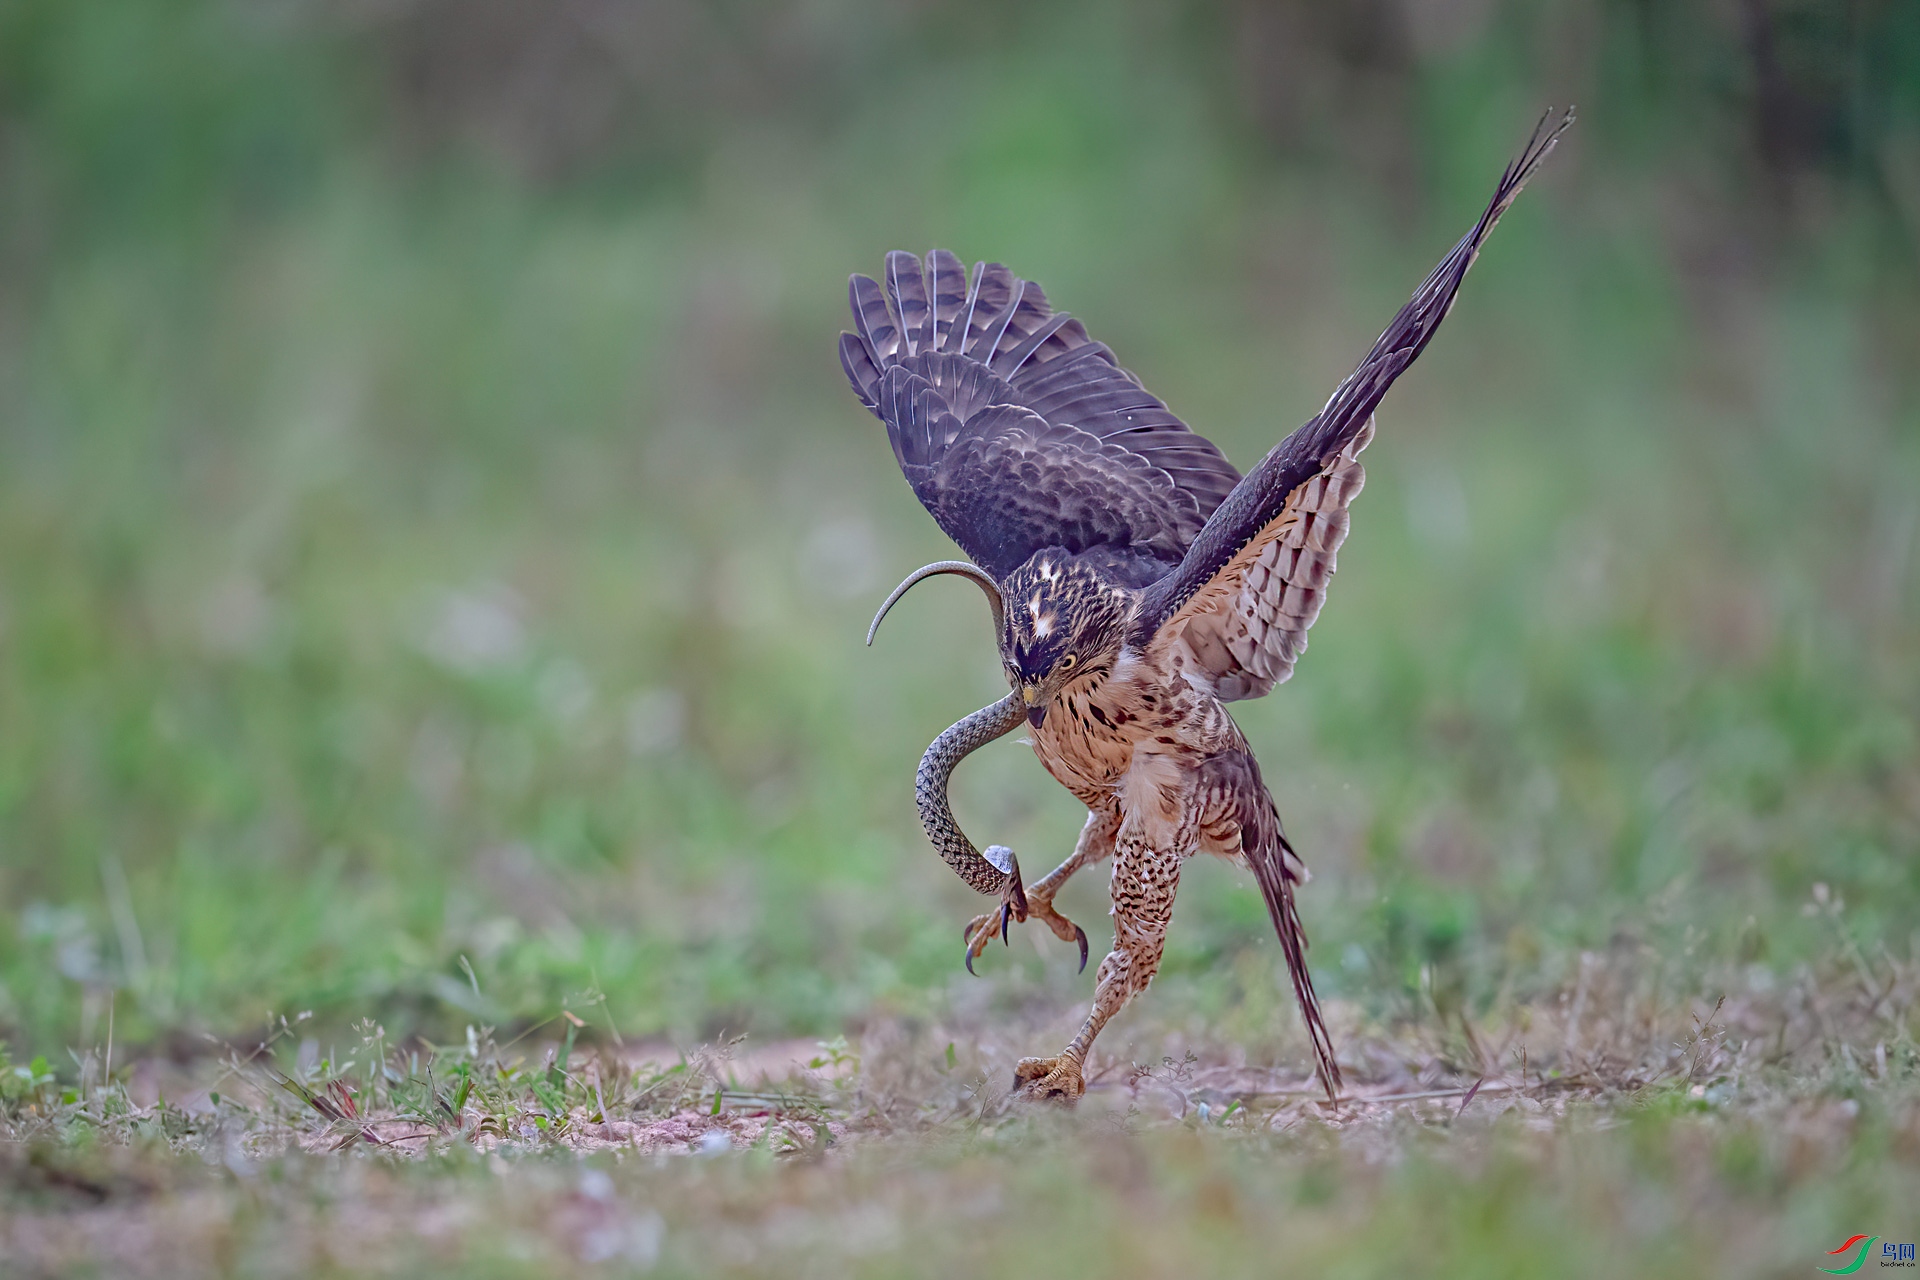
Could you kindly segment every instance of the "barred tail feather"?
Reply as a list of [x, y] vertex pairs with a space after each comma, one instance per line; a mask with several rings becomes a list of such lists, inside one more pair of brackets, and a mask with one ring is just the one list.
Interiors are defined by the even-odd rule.
[[1202, 761], [1197, 771], [1194, 795], [1207, 836], [1230, 850], [1234, 841], [1260, 887], [1284, 953], [1305, 1029], [1312, 1043], [1316, 1072], [1331, 1101], [1337, 1099], [1342, 1077], [1306, 961], [1307, 939], [1296, 907], [1296, 888], [1308, 879], [1308, 870], [1286, 839], [1276, 807], [1262, 780], [1257, 760], [1243, 744]]
[[1342, 1086], [1342, 1076], [1306, 960], [1307, 938], [1297, 910], [1295, 889], [1301, 875], [1291, 868], [1303, 866], [1282, 833], [1276, 841], [1265, 844], [1264, 848], [1247, 850], [1248, 861], [1258, 882], [1283, 949], [1303, 1023], [1313, 1047], [1316, 1073], [1331, 1102], [1337, 1100]]

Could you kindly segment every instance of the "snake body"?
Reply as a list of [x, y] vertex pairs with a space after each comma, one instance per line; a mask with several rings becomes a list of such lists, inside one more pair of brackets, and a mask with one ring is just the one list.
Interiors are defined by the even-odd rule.
[[1006, 735], [1025, 719], [1026, 709], [1017, 693], [1009, 693], [1007, 697], [974, 713], [949, 727], [926, 749], [917, 771], [915, 787], [916, 801], [923, 828], [939, 855], [975, 891], [1018, 901], [1022, 919], [1026, 913], [1018, 865], [1011, 848], [993, 845], [982, 854], [959, 827], [952, 813], [948, 796], [949, 779], [960, 761], [980, 746]]

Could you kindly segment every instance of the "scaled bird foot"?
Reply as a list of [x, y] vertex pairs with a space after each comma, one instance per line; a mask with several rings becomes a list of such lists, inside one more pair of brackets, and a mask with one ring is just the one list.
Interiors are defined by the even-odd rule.
[[1081, 1063], [1067, 1053], [1051, 1058], [1025, 1058], [1018, 1063], [1015, 1070], [1015, 1089], [1031, 1099], [1073, 1106], [1086, 1091]]
[[970, 974], [974, 973], [973, 962], [997, 930], [1004, 944], [1008, 941], [1009, 920], [1026, 921], [1029, 913], [1029, 902], [1014, 852], [1005, 846], [993, 845], [982, 853], [983, 858], [1006, 876], [999, 897], [999, 906], [996, 912], [977, 918], [962, 931], [967, 943], [965, 966]]
[[1023, 913], [1011, 911], [1005, 902], [998, 910], [975, 917], [962, 931], [967, 941], [966, 966], [973, 973], [972, 963], [998, 932], [1004, 944], [1007, 940], [1009, 919], [1023, 921], [1033, 919], [1046, 924], [1060, 940], [1077, 943], [1079, 951], [1079, 971], [1084, 972], [1089, 954], [1089, 943], [1085, 930], [1053, 909], [1050, 896], [1043, 899], [1035, 891], [1028, 891], [1026, 896], [1027, 910]]

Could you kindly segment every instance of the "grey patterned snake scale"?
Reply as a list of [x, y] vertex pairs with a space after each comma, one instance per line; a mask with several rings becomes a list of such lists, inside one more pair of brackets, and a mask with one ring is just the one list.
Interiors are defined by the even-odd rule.
[[959, 762], [982, 745], [1006, 735], [1025, 719], [1025, 708], [1017, 692], [951, 725], [926, 749], [917, 771], [915, 786], [916, 801], [923, 828], [939, 855], [968, 885], [981, 893], [996, 896], [1007, 895], [1019, 903], [1021, 919], [1025, 913], [1018, 866], [1011, 849], [994, 845], [983, 855], [960, 829], [952, 813], [947, 792], [949, 780]]

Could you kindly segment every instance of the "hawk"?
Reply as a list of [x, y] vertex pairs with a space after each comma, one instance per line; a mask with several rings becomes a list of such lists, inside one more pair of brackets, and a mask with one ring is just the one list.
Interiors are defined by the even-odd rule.
[[[966, 883], [999, 903], [966, 926], [966, 967], [1013, 921], [1039, 920], [1088, 959], [1087, 934], [1052, 906], [1059, 889], [1075, 871], [1110, 857], [1114, 945], [1098, 968], [1093, 1004], [1080, 1031], [1058, 1056], [1019, 1061], [1015, 1086], [1036, 1097], [1072, 1103], [1084, 1092], [1084, 1063], [1101, 1027], [1156, 974], [1184, 861], [1201, 851], [1250, 868], [1277, 930], [1323, 1089], [1337, 1099], [1341, 1073], [1309, 972], [1295, 894], [1309, 874], [1287, 837], [1255, 756], [1225, 704], [1263, 695], [1290, 676], [1321, 606], [1364, 474], [1358, 458], [1372, 437], [1375, 406], [1436, 332], [1487, 235], [1572, 122], [1570, 111], [1550, 127], [1550, 112], [1503, 175], [1480, 218], [1431, 273], [1324, 407], [1242, 477], [1214, 445], [1189, 429], [1035, 285], [992, 263], [967, 271], [951, 252], [887, 255], [883, 284], [856, 274], [850, 284], [854, 332], [841, 334], [840, 356], [858, 399], [882, 421], [910, 488], [970, 560], [932, 563], [906, 578], [878, 610], [867, 643], [892, 605], [919, 580], [954, 573], [975, 581], [988, 598], [1010, 694], [950, 727], [924, 753], [915, 784], [920, 816], [932, 844]], [[1024, 724], [1040, 763], [1089, 810], [1071, 857], [1029, 886], [1010, 848], [977, 849], [955, 823], [946, 794], [951, 771], [968, 753]]]

